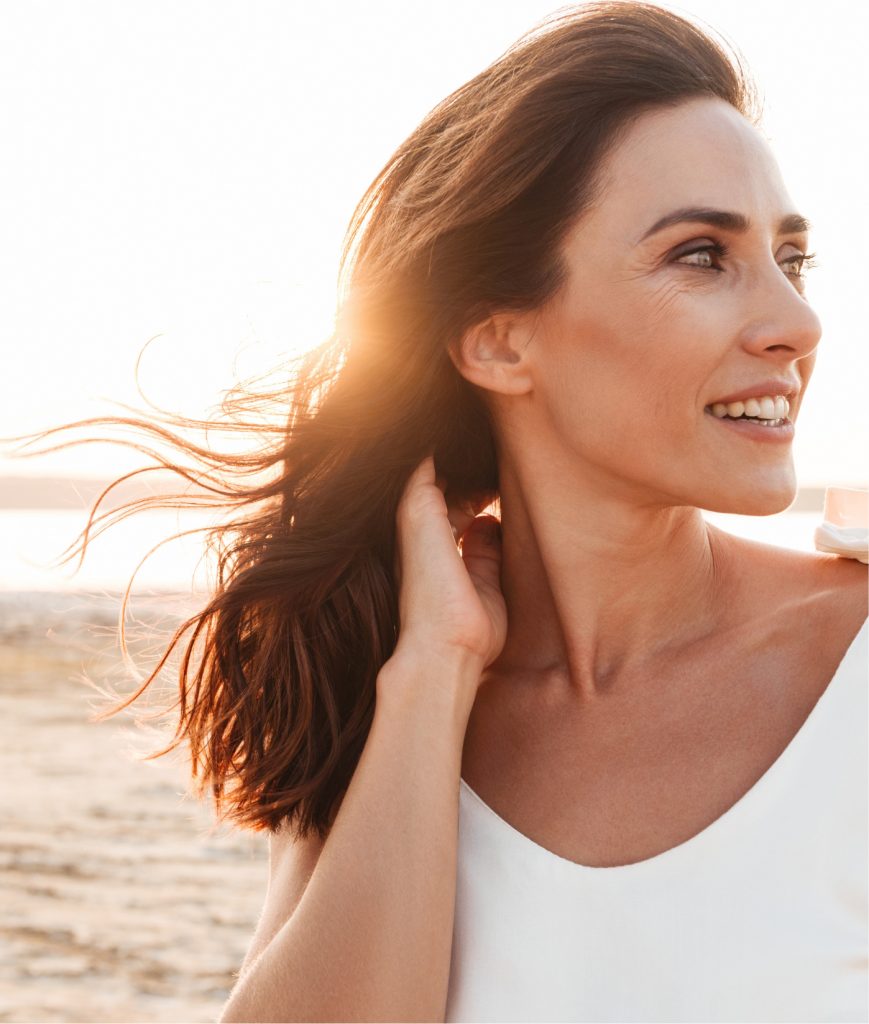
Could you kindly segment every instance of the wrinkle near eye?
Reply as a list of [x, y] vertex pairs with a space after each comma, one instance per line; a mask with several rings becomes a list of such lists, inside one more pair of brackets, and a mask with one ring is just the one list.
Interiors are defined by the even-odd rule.
[[675, 304], [683, 290], [677, 282], [672, 280], [665, 280], [652, 291], [651, 298], [651, 311], [655, 320], [659, 319], [666, 315], [671, 306]]

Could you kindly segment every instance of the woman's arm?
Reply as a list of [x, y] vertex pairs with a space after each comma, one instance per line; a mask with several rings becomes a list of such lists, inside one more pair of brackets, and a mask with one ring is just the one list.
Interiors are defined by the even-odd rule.
[[455, 899], [459, 788], [464, 737], [483, 669], [497, 657], [506, 639], [506, 604], [500, 590], [500, 545], [494, 517], [476, 516], [473, 508], [450, 509], [445, 500], [446, 481], [437, 479], [431, 454], [410, 474], [396, 511], [396, 559], [400, 635], [394, 651], [377, 675], [372, 728], [309, 880], [302, 861], [318, 851], [309, 844], [283, 845], [247, 966], [224, 1009], [222, 1021], [436, 1021], [444, 1019], [448, 989]]
[[[285, 922], [260, 953], [252, 957], [224, 1009], [221, 1021], [358, 1020], [438, 1021], [444, 1019], [449, 975], [455, 896], [459, 784], [464, 736], [482, 666], [477, 658], [416, 656], [405, 649], [385, 664], [378, 675], [376, 707], [368, 740], [298, 906], [265, 906], [263, 919], [285, 914]], [[290, 895], [292, 887], [270, 884], [268, 901]]]
[[[269, 871], [267, 889], [261, 913], [239, 971], [239, 977], [243, 975], [275, 936], [300, 902], [329, 834], [330, 826], [322, 837], [315, 829], [302, 839], [285, 824], [284, 828], [269, 835]], [[339, 810], [342, 799], [341, 795], [336, 800], [335, 814]]]

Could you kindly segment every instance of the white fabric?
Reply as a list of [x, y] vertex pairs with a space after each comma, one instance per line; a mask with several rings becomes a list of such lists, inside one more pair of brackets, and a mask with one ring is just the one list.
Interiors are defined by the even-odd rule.
[[456, 912], [446, 1021], [705, 1022], [867, 1022], [869, 1011], [869, 797], [867, 790], [869, 619], [852, 641], [831, 681], [794, 738], [772, 766], [738, 802], [699, 834], [661, 854], [630, 865], [602, 868], [578, 865], [545, 849], [509, 825], [461, 781]]
[[869, 528], [861, 526], [853, 527], [843, 527], [825, 521], [815, 529], [814, 541], [816, 549], [823, 552], [836, 554], [840, 556], [853, 558], [864, 563], [869, 563]]
[[815, 530], [814, 539], [816, 550], [858, 560], [869, 565], [869, 489], [827, 487], [825, 491], [823, 521]]

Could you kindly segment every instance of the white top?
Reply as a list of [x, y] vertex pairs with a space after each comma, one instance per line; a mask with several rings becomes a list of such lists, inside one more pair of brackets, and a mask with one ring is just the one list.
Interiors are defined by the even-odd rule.
[[500, 818], [462, 779], [460, 793], [457, 893], [446, 1021], [703, 1022], [866, 1022], [869, 1017], [869, 688], [869, 619], [854, 638], [833, 677], [796, 735], [771, 767], [730, 809], [692, 838], [654, 857], [617, 867], [590, 867], [572, 862], [543, 848]]

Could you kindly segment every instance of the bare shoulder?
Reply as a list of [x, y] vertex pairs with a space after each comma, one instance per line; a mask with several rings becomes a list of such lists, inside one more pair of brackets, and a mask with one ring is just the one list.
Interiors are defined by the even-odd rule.
[[268, 945], [299, 905], [319, 860], [345, 794], [341, 792], [332, 811], [326, 835], [322, 836], [315, 830], [303, 837], [287, 822], [277, 831], [269, 834], [269, 874], [267, 891], [259, 920], [239, 973], [243, 975], [256, 958]]
[[[857, 560], [819, 552], [803, 551], [766, 544], [730, 535], [723, 539], [719, 532], [716, 542], [740, 581], [741, 599], [764, 619], [761, 609], [781, 610], [780, 619], [798, 630], [803, 626], [816, 626], [824, 629], [828, 636], [840, 635], [847, 637], [855, 635], [869, 614], [869, 566]], [[749, 599], [749, 594], [757, 599], [757, 605]]]
[[315, 867], [345, 797], [347, 789], [342, 789], [335, 797], [329, 816], [325, 834], [321, 836], [315, 829], [302, 838], [296, 829], [286, 820], [278, 831], [271, 833], [269, 837], [270, 880], [287, 870], [296, 877], [308, 878]]
[[272, 883], [277, 876], [291, 874], [297, 879], [309, 876], [316, 864], [325, 842], [315, 831], [302, 838], [286, 825], [269, 836], [269, 875]]
[[861, 621], [869, 615], [869, 566], [855, 559], [817, 552], [807, 552], [778, 549], [783, 566], [789, 569], [796, 595], [802, 594], [807, 601], [817, 603], [838, 616], [845, 615]]

